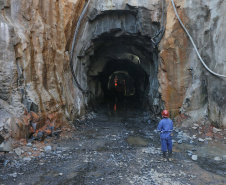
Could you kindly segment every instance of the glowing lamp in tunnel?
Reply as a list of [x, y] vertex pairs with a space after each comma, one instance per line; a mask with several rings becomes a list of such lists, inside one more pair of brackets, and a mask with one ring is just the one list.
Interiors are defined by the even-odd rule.
[[117, 87], [118, 83], [118, 80], [117, 75], [114, 80], [115, 87]]

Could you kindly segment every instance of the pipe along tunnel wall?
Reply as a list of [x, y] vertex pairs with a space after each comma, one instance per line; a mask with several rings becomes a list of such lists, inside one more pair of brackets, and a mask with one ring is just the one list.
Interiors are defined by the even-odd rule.
[[[142, 33], [143, 24], [139, 10], [139, 9], [131, 10], [107, 11], [93, 18], [89, 17], [89, 21], [80, 29], [79, 35], [74, 52], [74, 56], [73, 60], [74, 64], [74, 69], [77, 74], [84, 89], [89, 89], [95, 97], [90, 96], [86, 103], [95, 99], [95, 103], [108, 100], [117, 96], [126, 97], [132, 101], [139, 101], [139, 105], [145, 103], [156, 111], [160, 111], [160, 96], [158, 91], [159, 85], [157, 77], [158, 73], [158, 49], [153, 46], [151, 39], [160, 27], [160, 23], [152, 22], [150, 18], [146, 20], [145, 25], [150, 31], [149, 35]], [[145, 8], [142, 12], [143, 16], [149, 13]]]

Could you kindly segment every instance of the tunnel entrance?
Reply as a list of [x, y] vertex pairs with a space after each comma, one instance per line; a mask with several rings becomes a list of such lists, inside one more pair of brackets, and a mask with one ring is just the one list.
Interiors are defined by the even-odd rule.
[[129, 107], [131, 103], [144, 106], [150, 106], [151, 110], [156, 114], [156, 110], [161, 110], [161, 97], [158, 91], [159, 85], [157, 76], [158, 74], [158, 50], [153, 44], [151, 40], [160, 29], [160, 23], [152, 20], [152, 17], [149, 10], [145, 8], [126, 5], [123, 10], [109, 10], [99, 11], [96, 9], [92, 9], [89, 13], [88, 20], [81, 29], [78, 36], [79, 39], [74, 50], [73, 60], [74, 70], [77, 76], [79, 82], [83, 88], [92, 92], [90, 97], [79, 96], [82, 94], [76, 91], [75, 105], [81, 106], [81, 99], [83, 99], [85, 104], [97, 104], [101, 102], [125, 102]]
[[123, 35], [119, 37], [115, 37], [114, 34], [107, 33], [109, 35], [103, 35], [97, 39], [93, 40], [94, 48], [93, 56], [90, 57], [90, 63], [88, 73], [89, 88], [95, 96], [96, 102], [115, 102], [124, 104], [126, 103], [129, 107], [132, 104], [137, 104], [147, 106], [154, 103], [154, 99], [158, 98], [158, 82], [157, 78], [158, 68], [157, 66], [158, 62], [157, 60], [158, 50], [153, 48], [153, 47], [149, 37], [138, 34], [128, 35]]

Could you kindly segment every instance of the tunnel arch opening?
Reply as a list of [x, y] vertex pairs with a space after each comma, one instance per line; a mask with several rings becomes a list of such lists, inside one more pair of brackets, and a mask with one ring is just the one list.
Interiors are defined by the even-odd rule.
[[[81, 105], [81, 100], [84, 100], [84, 104], [96, 105], [98, 103], [110, 100], [115, 97], [120, 97], [128, 99], [141, 105], [149, 106], [156, 114], [161, 109], [162, 105], [161, 95], [158, 90], [159, 86], [158, 77], [158, 50], [153, 44], [151, 40], [160, 28], [160, 23], [152, 20], [152, 16], [150, 16], [150, 11], [141, 7], [133, 7], [127, 6], [122, 10], [99, 11], [94, 9], [89, 12], [88, 19], [83, 25], [78, 34], [78, 38], [74, 51], [73, 60], [74, 70], [80, 83], [84, 89], [91, 91], [91, 96], [80, 96], [79, 90], [76, 94], [78, 98], [75, 99], [75, 104]], [[118, 80], [116, 85], [115, 82], [116, 78]]]
[[117, 98], [123, 101], [125, 99], [136, 104], [148, 106], [159, 96], [158, 91], [158, 82], [157, 78], [158, 68], [158, 50], [153, 47], [149, 37], [138, 34], [128, 34], [115, 37], [115, 32], [101, 35], [99, 38], [93, 40], [93, 54], [90, 58], [90, 61], [88, 73], [88, 86], [95, 96], [95, 102], [111, 101]]

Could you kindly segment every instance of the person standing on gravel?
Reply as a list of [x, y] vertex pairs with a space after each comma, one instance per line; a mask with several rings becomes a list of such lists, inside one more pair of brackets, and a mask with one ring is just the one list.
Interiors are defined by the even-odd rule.
[[160, 133], [161, 142], [161, 146], [163, 154], [163, 160], [166, 161], [167, 161], [167, 157], [166, 155], [168, 149], [168, 160], [170, 161], [172, 160], [171, 155], [172, 157], [172, 138], [173, 124], [172, 120], [168, 118], [169, 116], [169, 112], [166, 110], [165, 109], [162, 113], [162, 118], [163, 118], [159, 123], [157, 129]]

